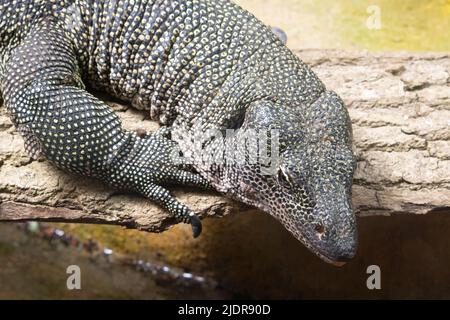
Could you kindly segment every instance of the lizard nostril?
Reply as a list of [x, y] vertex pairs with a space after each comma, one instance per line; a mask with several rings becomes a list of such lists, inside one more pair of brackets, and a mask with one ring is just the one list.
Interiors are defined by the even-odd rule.
[[318, 234], [319, 235], [323, 235], [325, 232], [325, 226], [324, 228], [323, 224], [318, 224], [315, 226], [315, 230]]

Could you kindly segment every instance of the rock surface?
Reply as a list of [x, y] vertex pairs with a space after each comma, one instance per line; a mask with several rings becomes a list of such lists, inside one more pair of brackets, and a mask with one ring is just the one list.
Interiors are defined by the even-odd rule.
[[[374, 53], [306, 50], [298, 52], [299, 56], [313, 68], [329, 89], [335, 90], [346, 102], [353, 122], [355, 150], [359, 160], [353, 189], [355, 210], [360, 216], [400, 213], [423, 214], [431, 212], [442, 212], [450, 210], [450, 54]], [[32, 161], [24, 152], [22, 139], [15, 131], [6, 114], [5, 107], [0, 107], [0, 220], [7, 221], [40, 220], [114, 224], [155, 232], [163, 231], [175, 222], [169, 215], [145, 199], [135, 196], [115, 193], [96, 181], [63, 173], [44, 161]], [[202, 215], [220, 217], [231, 212], [253, 210], [214, 193], [203, 193], [178, 190], [174, 192], [180, 200]], [[147, 119], [145, 114], [115, 103], [111, 103], [127, 129], [153, 131], [159, 126]]]

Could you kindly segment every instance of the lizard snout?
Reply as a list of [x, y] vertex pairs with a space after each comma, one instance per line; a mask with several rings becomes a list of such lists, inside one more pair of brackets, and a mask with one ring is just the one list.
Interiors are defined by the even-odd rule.
[[313, 246], [317, 251], [317, 254], [332, 264], [338, 266], [342, 266], [351, 260], [355, 255], [357, 250], [358, 244], [356, 228], [345, 231], [342, 227], [341, 229], [338, 222], [336, 225], [331, 225], [328, 231], [325, 226], [320, 225], [320, 227], [316, 226], [314, 231], [315, 233], [313, 237], [310, 241]]

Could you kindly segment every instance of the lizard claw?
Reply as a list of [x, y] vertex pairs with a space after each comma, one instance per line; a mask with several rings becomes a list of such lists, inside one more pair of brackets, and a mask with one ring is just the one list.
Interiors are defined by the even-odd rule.
[[190, 223], [192, 227], [193, 237], [196, 238], [201, 234], [202, 230], [202, 223], [200, 219], [195, 215], [191, 215], [189, 219], [189, 223]]

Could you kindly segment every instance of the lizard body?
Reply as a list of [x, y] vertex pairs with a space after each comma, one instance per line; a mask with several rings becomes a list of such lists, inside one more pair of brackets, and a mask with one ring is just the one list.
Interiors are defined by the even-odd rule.
[[[354, 254], [357, 246], [356, 223], [351, 206], [351, 186], [355, 163], [351, 147], [351, 126], [346, 108], [336, 94], [327, 90], [311, 69], [298, 59], [271, 30], [246, 11], [226, 0], [3, 0], [0, 5], [0, 89], [6, 106], [17, 129], [24, 136], [26, 150], [34, 157], [43, 156], [59, 167], [71, 172], [98, 178], [116, 188], [138, 192], [166, 208], [180, 221], [192, 223], [195, 237], [202, 231], [200, 221], [191, 210], [172, 197], [164, 184], [181, 184], [213, 188], [234, 198], [262, 209], [276, 217], [293, 235], [326, 261], [339, 263], [349, 260]], [[188, 171], [173, 159], [178, 151], [196, 161], [203, 153], [224, 155], [224, 142], [204, 134], [210, 130], [222, 132], [233, 128], [235, 134], [227, 141], [238, 144], [247, 132], [278, 132], [279, 152], [273, 174], [265, 174], [258, 163], [225, 161], [217, 163], [208, 158], [192, 163], [197, 173]], [[105, 91], [139, 109], [149, 110], [150, 117], [166, 127], [144, 138], [122, 129], [120, 121], [107, 105], [86, 91], [86, 87]], [[244, 150], [238, 155], [247, 160], [249, 150]]]

